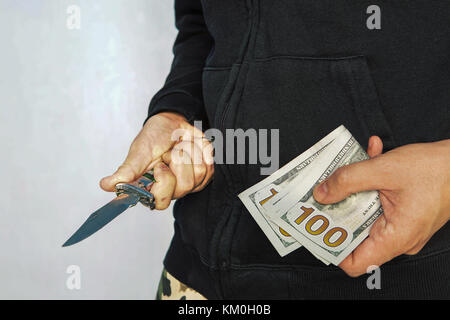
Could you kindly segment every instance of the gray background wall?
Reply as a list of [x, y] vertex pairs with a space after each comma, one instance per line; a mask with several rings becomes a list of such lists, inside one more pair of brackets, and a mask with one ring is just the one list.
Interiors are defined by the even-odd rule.
[[[61, 248], [62, 243], [81, 225], [90, 213], [113, 198], [113, 194], [104, 193], [98, 186], [99, 179], [115, 170], [127, 153], [130, 142], [141, 128], [151, 96], [161, 87], [169, 69], [172, 57], [171, 46], [176, 35], [172, 0], [0, 0], [0, 132], [1, 156], [0, 179], [0, 298], [37, 299], [154, 299], [162, 265], [162, 261], [173, 232], [171, 210], [153, 214], [140, 205], [129, 210], [92, 237], [73, 247]], [[66, 268], [71, 265], [79, 265], [81, 272], [81, 290], [68, 290]], [[67, 26], [69, 5], [77, 5], [81, 10], [81, 29], [70, 30]]]

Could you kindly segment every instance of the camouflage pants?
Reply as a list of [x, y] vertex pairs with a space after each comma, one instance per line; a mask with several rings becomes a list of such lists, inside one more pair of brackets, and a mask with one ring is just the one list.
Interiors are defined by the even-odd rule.
[[157, 293], [156, 300], [207, 300], [202, 295], [179, 281], [164, 269], [160, 280]]

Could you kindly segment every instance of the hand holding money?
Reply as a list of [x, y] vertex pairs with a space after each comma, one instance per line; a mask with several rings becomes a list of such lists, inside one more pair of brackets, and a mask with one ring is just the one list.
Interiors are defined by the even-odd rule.
[[369, 237], [362, 242], [339, 266], [349, 275], [356, 276], [366, 273], [368, 267], [372, 265], [380, 266], [384, 263], [402, 254], [417, 254], [434, 234], [450, 219], [450, 139], [439, 142], [407, 145], [393, 150], [369, 160], [349, 165], [336, 172], [323, 184], [314, 190], [314, 197], [321, 203], [333, 203], [341, 201], [351, 194], [367, 190], [379, 190], [381, 202], [385, 213], [373, 224]]
[[[366, 268], [371, 265], [379, 265], [402, 253], [414, 253], [420, 246], [448, 220], [449, 214], [439, 214], [440, 219], [435, 220], [423, 215], [429, 225], [433, 220], [432, 232], [424, 232], [429, 236], [415, 242], [411, 242], [411, 237], [424, 222], [416, 223], [418, 217], [410, 215], [419, 210], [411, 210], [411, 203], [417, 204], [423, 196], [415, 192], [411, 185], [417, 184], [417, 174], [410, 172], [408, 167], [413, 160], [400, 148], [379, 156], [383, 146], [379, 138], [373, 136], [369, 142], [368, 156], [364, 153], [359, 145], [344, 127], [340, 127], [321, 140], [314, 146], [269, 177], [239, 195], [245, 205], [282, 257], [303, 245], [322, 262], [339, 265], [350, 275], [355, 276], [366, 272]], [[439, 154], [441, 173], [448, 169], [448, 156], [443, 158], [442, 146]], [[399, 201], [399, 194], [404, 195], [401, 188], [405, 188], [414, 193], [414, 199]], [[442, 177], [436, 180], [432, 178], [432, 183], [443, 188]], [[404, 226], [412, 225], [413, 232], [407, 231]], [[372, 236], [365, 240], [373, 224]], [[381, 203], [388, 213], [384, 217]], [[443, 166], [442, 158], [447, 159], [447, 166]], [[387, 183], [392, 189], [386, 188], [385, 183], [391, 180], [392, 184]], [[441, 201], [435, 201], [430, 205], [435, 207]], [[425, 154], [423, 166], [430, 156]], [[422, 194], [430, 194], [421, 187]], [[318, 189], [313, 188], [324, 181]], [[427, 161], [436, 162], [436, 158]], [[430, 173], [426, 173], [429, 182]], [[386, 190], [398, 190], [398, 193]], [[380, 190], [380, 197], [377, 191], [368, 190]], [[416, 148], [408, 146], [402, 148]], [[404, 237], [409, 240], [405, 243]]]

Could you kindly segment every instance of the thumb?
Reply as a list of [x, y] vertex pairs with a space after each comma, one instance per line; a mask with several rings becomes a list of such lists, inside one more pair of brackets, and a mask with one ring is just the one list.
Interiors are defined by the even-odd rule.
[[158, 145], [152, 145], [148, 138], [140, 134], [136, 138], [132, 144], [126, 159], [123, 164], [119, 167], [115, 173], [110, 176], [104, 177], [100, 182], [100, 187], [106, 191], [115, 191], [115, 186], [119, 183], [129, 183], [135, 181], [145, 173], [151, 165], [153, 163], [166, 151], [167, 147], [162, 147]]
[[367, 152], [370, 158], [372, 158], [382, 154], [383, 148], [383, 143], [381, 139], [377, 136], [371, 136], [369, 139], [368, 143], [368, 147]]
[[335, 203], [343, 200], [354, 193], [372, 190], [379, 190], [382, 185], [382, 176], [380, 168], [380, 157], [368, 160], [362, 161], [338, 168], [329, 178], [320, 184], [314, 189], [313, 194], [316, 201], [320, 203], [327, 204]]
[[113, 175], [105, 177], [100, 181], [100, 185], [103, 190], [108, 191], [113, 191], [115, 190], [115, 186], [119, 183], [128, 183], [133, 181], [137, 179], [138, 176], [132, 167], [129, 166], [124, 163], [125, 164], [121, 165]]

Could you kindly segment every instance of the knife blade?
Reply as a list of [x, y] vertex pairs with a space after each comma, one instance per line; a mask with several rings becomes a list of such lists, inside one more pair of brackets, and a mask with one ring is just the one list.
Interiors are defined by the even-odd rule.
[[85, 239], [99, 230], [129, 208], [136, 205], [139, 202], [152, 210], [155, 208], [154, 197], [148, 190], [149, 190], [154, 182], [156, 181], [151, 171], [145, 174], [140, 179], [133, 183], [129, 184], [121, 183], [116, 185], [116, 191], [117, 197], [110, 202], [91, 214], [88, 218], [80, 227], [62, 246], [65, 247], [75, 244]]
[[63, 245], [63, 247], [70, 246], [79, 242], [85, 239], [102, 228], [130, 207], [136, 205], [139, 200], [139, 196], [132, 194], [122, 194], [90, 215], [86, 221], [80, 227]]

